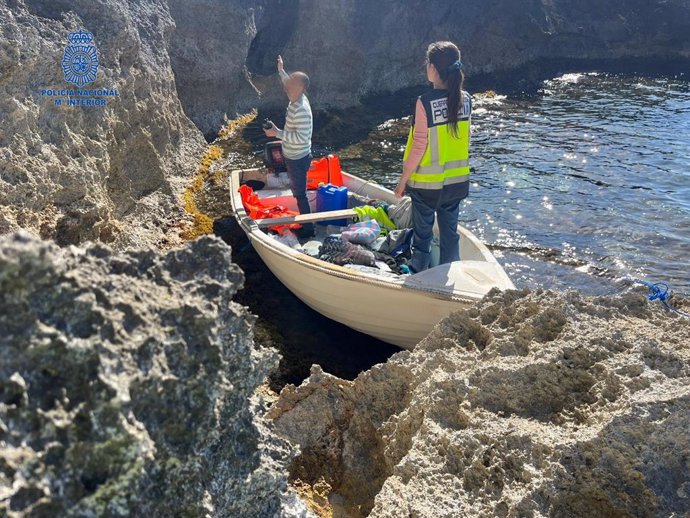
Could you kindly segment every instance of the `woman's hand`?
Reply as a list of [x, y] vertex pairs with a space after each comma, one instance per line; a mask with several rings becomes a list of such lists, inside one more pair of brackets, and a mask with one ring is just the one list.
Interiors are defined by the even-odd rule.
[[406, 182], [402, 182], [402, 179], [397, 185], [394, 190], [394, 193], [397, 198], [400, 198], [404, 196], [406, 187]]

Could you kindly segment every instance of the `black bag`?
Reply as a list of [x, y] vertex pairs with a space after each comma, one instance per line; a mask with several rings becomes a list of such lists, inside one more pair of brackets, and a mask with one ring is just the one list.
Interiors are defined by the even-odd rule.
[[390, 231], [387, 237], [378, 250], [380, 252], [391, 256], [395, 258], [402, 255], [411, 250], [412, 239], [414, 234], [412, 229], [398, 229]]

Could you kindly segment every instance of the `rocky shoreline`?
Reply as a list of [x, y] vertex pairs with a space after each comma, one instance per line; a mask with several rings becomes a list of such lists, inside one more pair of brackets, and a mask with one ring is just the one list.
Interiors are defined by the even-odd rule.
[[681, 73], [690, 61], [690, 42], [686, 36], [690, 26], [690, 10], [683, 0], [647, 3], [640, 0], [626, 0], [604, 3], [593, 0], [558, 0], [549, 2], [501, 0], [491, 1], [449, 2], [445, 0], [378, 0], [349, 0], [338, 2], [318, 0], [260, 1], [256, 2], [205, 0], [192, 5], [182, 0], [168, 2], [178, 30], [172, 36], [172, 61], [184, 110], [206, 135], [214, 135], [226, 114], [245, 113], [259, 103], [263, 108], [283, 109], [282, 93], [275, 77], [275, 55], [282, 54], [290, 69], [306, 69], [312, 77], [311, 103], [319, 111], [356, 107], [366, 96], [423, 85], [423, 53], [425, 44], [435, 39], [453, 39], [464, 49], [466, 70], [470, 77], [491, 77], [491, 84], [519, 83], [518, 90], [544, 77], [539, 74], [564, 73], [573, 65], [580, 70], [613, 63], [625, 63], [627, 71], [638, 71], [646, 65], [673, 65]]
[[[237, 302], [245, 278], [225, 243], [207, 235], [226, 208], [205, 191], [224, 189], [224, 161], [245, 160], [250, 150], [222, 142], [238, 129], [227, 121], [258, 106], [266, 111], [282, 109], [283, 99], [273, 72], [274, 55], [282, 53], [290, 68], [306, 68], [314, 78], [311, 95], [324, 142], [340, 141], [356, 125], [347, 114], [374, 118], [370, 96], [412, 90], [422, 82], [422, 44], [440, 37], [456, 39], [465, 50], [467, 74], [488, 86], [510, 81], [519, 92], [547, 71], [606, 64], [632, 70], [669, 64], [682, 71], [690, 61], [690, 8], [684, 0], [597, 2], [429, 1], [231, 0], [53, 0], [0, 0], [0, 311], [0, 516], [97, 516], [370, 517], [543, 516], [685, 516], [690, 508], [689, 422], [690, 326], [635, 292], [607, 299], [543, 292], [492, 293], [476, 308], [447, 317], [413, 352], [402, 352], [346, 381], [314, 365], [304, 383], [285, 386], [279, 397], [266, 384], [280, 360], [261, 328], [255, 340], [256, 318]], [[118, 90], [120, 96], [99, 107], [58, 106], [39, 92], [66, 84], [60, 64], [69, 31], [93, 31], [100, 61], [98, 80], [89, 87]], [[309, 367], [304, 353], [296, 370], [272, 378], [275, 390]], [[342, 368], [343, 373], [365, 369], [355, 362]]]
[[[690, 62], [690, 8], [681, 0], [656, 2], [653, 8], [638, 0], [624, 0], [606, 5], [590, 0], [516, 4], [507, 0], [450, 5], [445, 0], [398, 2], [383, 0], [374, 6], [367, 0], [328, 1], [204, 0], [192, 4], [178, 0], [140, 0], [60, 1], [16, 0], [0, 3], [0, 161], [0, 234], [23, 229], [63, 245], [98, 239], [120, 249], [150, 245], [165, 249], [179, 245], [191, 219], [179, 202], [204, 157], [204, 136], [212, 140], [226, 121], [253, 109], [282, 110], [283, 99], [273, 70], [275, 55], [282, 53], [291, 69], [305, 68], [314, 78], [310, 96], [326, 143], [338, 140], [352, 123], [343, 110], [365, 119], [372, 109], [365, 99], [418, 86], [424, 82], [421, 61], [425, 42], [441, 36], [455, 39], [465, 50], [466, 73], [480, 87], [504, 85], [521, 92], [550, 72], [602, 66], [634, 71], [664, 67], [683, 72]], [[54, 98], [41, 96], [42, 89], [64, 87], [61, 57], [70, 32], [84, 29], [93, 31], [101, 68], [92, 89], [116, 89], [120, 96], [99, 108], [53, 106]]]
[[[114, 252], [102, 244], [61, 248], [23, 233], [0, 238], [0, 437], [0, 511], [6, 516], [118, 516], [359, 517], [554, 516], [682, 516], [690, 506], [690, 440], [690, 324], [635, 292], [608, 298], [529, 291], [491, 292], [477, 307], [450, 315], [412, 351], [405, 351], [347, 381], [324, 372], [317, 364], [301, 386], [287, 385], [277, 398], [264, 383], [279, 359], [273, 349], [255, 346], [252, 333], [253, 316], [232, 300], [243, 282], [243, 273], [231, 262], [230, 247], [208, 236], [165, 254], [149, 251]], [[687, 311], [690, 300], [673, 301]]]
[[287, 484], [287, 463], [297, 450], [272, 430], [272, 424], [262, 417], [265, 410], [262, 384], [279, 360], [274, 350], [253, 347], [252, 316], [232, 299], [243, 283], [243, 274], [231, 261], [229, 247], [213, 237], [200, 238], [184, 248], [162, 255], [149, 250], [116, 254], [102, 244], [61, 249], [23, 233], [0, 237], [0, 472], [0, 514], [11, 517], [44, 516], [308, 516], [307, 510]]
[[[206, 145], [200, 133], [185, 114], [178, 97], [166, 41], [175, 24], [165, 4], [157, 1], [131, 3], [123, 1], [102, 2], [97, 8], [91, 1], [53, 2], [0, 2], [0, 163], [0, 234], [21, 228], [64, 245], [93, 240], [109, 243], [119, 249], [152, 245], [163, 248], [182, 244], [177, 225], [185, 217], [178, 200]], [[65, 85], [61, 63], [69, 32], [84, 28], [94, 30], [100, 63], [98, 78], [89, 89], [116, 89], [120, 95], [103, 107], [55, 107], [53, 97], [43, 97], [40, 90]]]
[[549, 292], [492, 292], [475, 308], [446, 317], [412, 352], [402, 352], [348, 382], [329, 375], [316, 366], [303, 385], [286, 387], [269, 411], [279, 433], [300, 446], [300, 455], [292, 462], [291, 478], [316, 487], [328, 501], [320, 506], [321, 516], [454, 518], [458, 516], [684, 516], [690, 506], [690, 439], [690, 324], [648, 301], [640, 292], [609, 298], [583, 297], [574, 292], [563, 295]]

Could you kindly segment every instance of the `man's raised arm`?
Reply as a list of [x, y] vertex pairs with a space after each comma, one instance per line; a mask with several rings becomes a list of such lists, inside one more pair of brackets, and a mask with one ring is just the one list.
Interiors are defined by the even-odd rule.
[[284, 65], [283, 61], [282, 56], [278, 55], [277, 62], [277, 66], [278, 72], [283, 83], [289, 78], [289, 74], [286, 73], [284, 69]]

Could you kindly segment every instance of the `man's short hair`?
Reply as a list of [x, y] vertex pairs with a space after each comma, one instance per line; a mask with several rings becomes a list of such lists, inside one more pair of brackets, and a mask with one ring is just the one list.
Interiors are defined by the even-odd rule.
[[308, 89], [310, 82], [309, 76], [306, 73], [299, 71], [291, 73], [291, 76], [298, 79], [302, 84], [305, 91]]

